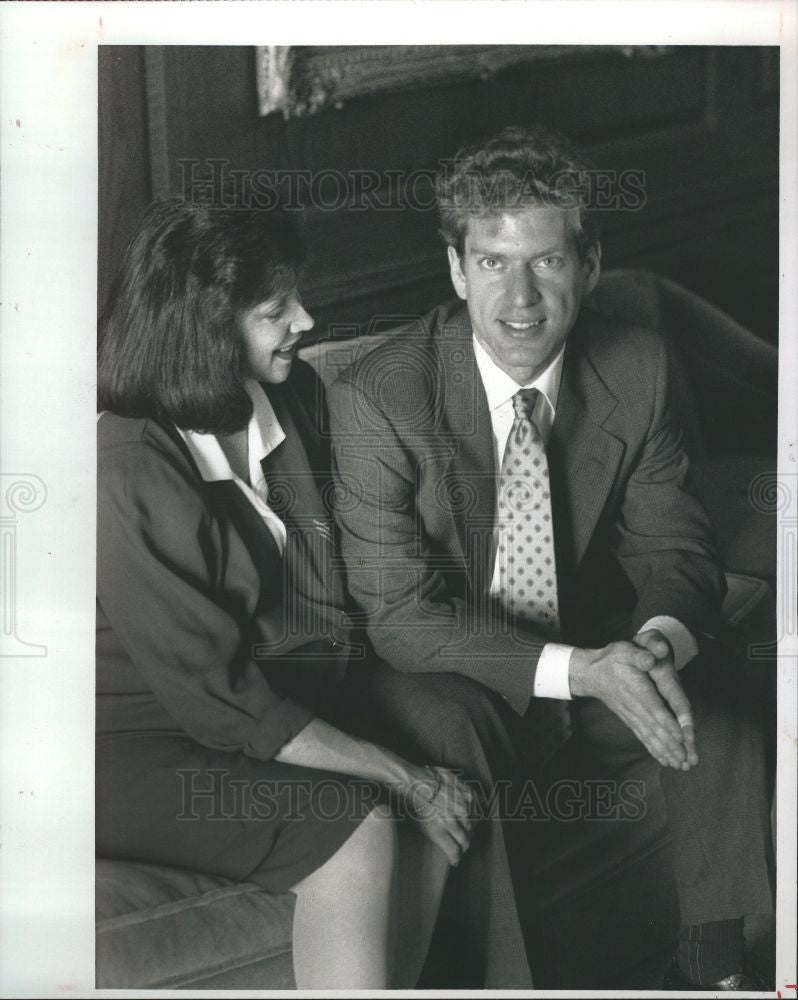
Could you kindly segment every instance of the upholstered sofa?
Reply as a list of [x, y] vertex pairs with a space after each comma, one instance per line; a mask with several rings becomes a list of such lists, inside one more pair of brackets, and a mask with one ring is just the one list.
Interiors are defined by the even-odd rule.
[[[727, 640], [741, 649], [758, 648], [753, 669], [763, 676], [762, 697], [768, 697], [767, 643], [773, 633], [772, 618], [776, 536], [775, 514], [766, 503], [775, 467], [777, 350], [690, 292], [665, 279], [642, 272], [618, 271], [605, 274], [592, 298], [594, 306], [604, 312], [664, 331], [674, 357], [676, 401], [703, 497], [715, 524], [728, 570]], [[294, 984], [291, 956], [292, 895], [269, 896], [255, 886], [191, 872], [110, 859], [97, 859], [97, 987], [114, 988], [291, 988]], [[675, 934], [679, 912], [667, 862], [670, 848], [662, 804], [652, 795], [644, 820], [638, 823], [564, 824], [542, 829], [532, 891], [539, 916], [536, 932], [538, 984], [553, 987], [654, 986]], [[303, 354], [328, 384], [360, 352], [369, 350], [392, 333], [384, 327], [356, 340], [329, 340], [305, 347]], [[470, 985], [466, 982], [449, 981], [439, 969], [429, 986]]]

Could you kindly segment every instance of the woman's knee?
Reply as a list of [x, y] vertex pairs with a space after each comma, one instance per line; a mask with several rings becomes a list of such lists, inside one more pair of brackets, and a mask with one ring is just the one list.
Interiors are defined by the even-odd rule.
[[323, 887], [336, 887], [336, 891], [357, 891], [362, 888], [372, 891], [381, 891], [391, 882], [397, 865], [398, 851], [398, 837], [395, 818], [389, 807], [379, 803], [369, 812], [339, 849], [321, 866], [300, 882], [293, 886], [291, 891], [299, 895], [307, 892], [316, 893]]
[[342, 848], [341, 868], [345, 878], [350, 885], [376, 886], [390, 881], [396, 868], [398, 855], [398, 839], [397, 822], [390, 808], [384, 804], [377, 804], [366, 816]]
[[365, 817], [355, 835], [359, 835], [358, 851], [359, 859], [359, 870], [365, 874], [376, 872], [381, 873], [392, 869], [396, 866], [398, 851], [398, 838], [397, 821], [390, 807], [385, 804], [377, 804]]

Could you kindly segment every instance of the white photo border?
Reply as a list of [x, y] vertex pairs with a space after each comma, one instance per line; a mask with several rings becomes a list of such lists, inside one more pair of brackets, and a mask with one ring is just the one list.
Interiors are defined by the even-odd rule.
[[[97, 45], [234, 44], [395, 44], [527, 41], [531, 44], [622, 44], [781, 45], [780, 421], [778, 471], [789, 495], [779, 515], [780, 636], [779, 641], [778, 881], [776, 982], [782, 996], [796, 995], [796, 721], [798, 717], [795, 550], [798, 521], [798, 321], [797, 75], [798, 7], [792, 0], [429, 0], [255, 0], [251, 2], [177, 3], [157, 2], [1, 3], [0, 8], [0, 324], [0, 458], [5, 489], [10, 474], [28, 483], [17, 496], [15, 627], [27, 650], [0, 636], [0, 879], [2, 883], [0, 996], [137, 996], [137, 992], [94, 990], [93, 802], [94, 708], [95, 361], [97, 193]], [[186, 996], [185, 990], [147, 992], [151, 996]], [[615, 991], [588, 991], [570, 995], [613, 996]], [[227, 996], [269, 995], [264, 992], [230, 991]]]

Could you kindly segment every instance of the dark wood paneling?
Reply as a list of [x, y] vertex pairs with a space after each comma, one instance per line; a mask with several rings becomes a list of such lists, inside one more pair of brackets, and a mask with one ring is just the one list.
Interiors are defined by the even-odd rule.
[[[182, 190], [190, 162], [201, 172], [215, 159], [217, 170], [269, 171], [292, 176], [303, 205], [310, 254], [305, 293], [317, 317], [317, 330], [323, 334], [330, 324], [368, 324], [374, 315], [420, 311], [451, 294], [434, 212], [402, 196], [401, 177], [431, 170], [464, 143], [478, 140], [506, 124], [543, 124], [560, 129], [587, 148], [598, 168], [636, 171], [644, 178], [645, 200], [632, 211], [608, 213], [603, 228], [606, 263], [657, 268], [712, 299], [763, 335], [772, 337], [776, 318], [778, 131], [778, 49], [682, 47], [627, 58], [616, 48], [572, 54], [557, 62], [532, 62], [500, 72], [491, 81], [467, 80], [353, 100], [341, 109], [329, 108], [314, 116], [286, 121], [280, 115], [257, 116], [254, 49], [243, 47], [174, 47], [159, 49], [155, 62], [163, 67], [158, 105], [171, 190]], [[363, 211], [354, 211], [346, 196], [335, 203], [334, 171], [344, 178], [344, 192], [354, 191], [353, 174], [366, 171], [375, 192]], [[128, 71], [110, 82], [117, 91], [127, 89], [133, 104], [142, 99], [142, 84]], [[325, 206], [313, 205], [307, 181], [326, 173]], [[429, 188], [420, 183], [414, 191], [428, 205]], [[119, 129], [136, 126], [130, 108]], [[130, 215], [140, 208], [135, 191]]]
[[119, 267], [124, 249], [151, 197], [148, 143], [146, 129], [146, 112], [143, 53], [139, 47], [98, 46], [99, 97], [98, 110], [98, 307], [102, 308], [108, 288]]

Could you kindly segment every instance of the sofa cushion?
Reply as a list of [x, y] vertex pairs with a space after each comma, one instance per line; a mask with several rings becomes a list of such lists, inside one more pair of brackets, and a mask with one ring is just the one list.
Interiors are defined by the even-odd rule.
[[387, 339], [387, 335], [383, 333], [364, 337], [337, 340], [333, 339], [319, 341], [302, 347], [299, 352], [300, 358], [312, 366], [326, 387], [331, 385], [338, 376], [342, 372], [362, 356], [368, 353]]
[[[208, 985], [219, 976], [262, 988], [294, 987], [291, 954], [291, 935], [295, 897], [290, 893], [271, 895], [252, 883], [237, 883], [222, 878], [159, 866], [101, 859], [96, 864], [96, 984], [98, 988], [161, 988], [189, 986], [208, 981]], [[246, 970], [258, 966], [257, 983], [251, 981]]]

